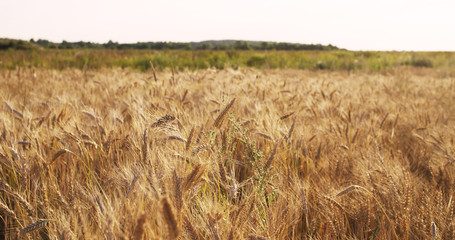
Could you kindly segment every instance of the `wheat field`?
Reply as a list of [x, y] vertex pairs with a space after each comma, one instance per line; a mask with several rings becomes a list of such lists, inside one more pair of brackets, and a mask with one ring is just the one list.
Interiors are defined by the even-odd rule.
[[438, 70], [401, 67], [386, 72], [229, 69], [215, 70], [141, 72], [124, 69], [101, 69], [97, 71], [28, 69], [0, 70], [0, 181], [0, 236], [6, 239], [314, 239], [455, 239], [454, 175], [455, 149], [455, 78]]

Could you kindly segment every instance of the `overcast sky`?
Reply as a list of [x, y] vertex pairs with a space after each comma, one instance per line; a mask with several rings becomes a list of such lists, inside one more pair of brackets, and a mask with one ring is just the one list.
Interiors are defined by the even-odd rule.
[[455, 51], [455, 0], [374, 0], [300, 0], [190, 0], [131, 0], [127, 1], [101, 0], [0, 0], [0, 38], [35, 39], [40, 38], [58, 42], [65, 41], [80, 41], [105, 42], [111, 40], [123, 43], [143, 41], [193, 41], [230, 39], [331, 44], [352, 50], [394, 50]]

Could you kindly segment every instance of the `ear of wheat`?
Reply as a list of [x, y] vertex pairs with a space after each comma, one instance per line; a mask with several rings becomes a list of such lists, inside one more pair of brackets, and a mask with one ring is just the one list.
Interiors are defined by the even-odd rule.
[[172, 239], [176, 239], [179, 235], [178, 223], [172, 207], [167, 198], [163, 198], [162, 201], [162, 211], [164, 219], [168, 227], [169, 237]]
[[13, 196], [18, 202], [24, 206], [29, 216], [32, 216], [34, 212], [34, 210], [33, 208], [28, 201], [17, 192], [13, 191], [13, 190], [9, 184], [0, 180], [0, 189], [4, 190], [5, 192], [11, 196]]
[[175, 117], [171, 115], [168, 114], [162, 117], [152, 124], [152, 127], [158, 127], [168, 122], [175, 120]]
[[201, 164], [197, 164], [199, 165], [196, 165], [192, 172], [186, 177], [184, 182], [183, 185], [183, 189], [184, 191], [188, 190], [197, 184], [198, 184], [203, 175], [205, 170], [203, 166]]
[[290, 129], [288, 133], [287, 140], [289, 141], [292, 135], [295, 125], [295, 123], [296, 119], [294, 118]]
[[23, 228], [19, 231], [19, 235], [23, 235], [37, 230], [40, 229], [46, 225], [50, 220], [46, 219], [41, 219]]
[[226, 105], [226, 106], [220, 113], [216, 119], [214, 123], [214, 126], [219, 128], [220, 127], [222, 122], [223, 122], [225, 116], [234, 103], [236, 99], [232, 99], [230, 103]]
[[64, 148], [59, 150], [58, 150], [53, 156], [49, 164], [53, 163], [54, 161], [62, 155], [66, 153], [73, 153], [69, 150]]
[[201, 145], [195, 148], [195, 149], [191, 154], [191, 156], [195, 156], [197, 154], [202, 151], [207, 150], [211, 148], [211, 146], [207, 144], [202, 144], [204, 145]]
[[144, 226], [144, 225], [146, 221], [146, 215], [144, 214], [142, 214], [137, 221], [137, 224], [135, 228], [133, 236], [133, 240], [142, 240], [145, 231]]
[[4, 216], [8, 216], [14, 218], [12, 219], [16, 219], [16, 215], [14, 211], [13, 211], [6, 205], [2, 202], [0, 202], [0, 213]]
[[193, 137], [194, 131], [194, 127], [193, 127], [190, 132], [186, 142], [185, 149], [188, 150], [191, 144], [192, 139]]
[[291, 113], [284, 115], [280, 117], [280, 120], [283, 120], [293, 115], [295, 112], [291, 112]]
[[273, 150], [270, 155], [264, 167], [265, 170], [267, 170], [271, 165], [274, 159], [278, 145], [278, 143], [276, 143]]
[[336, 196], [339, 197], [344, 195], [352, 191], [359, 189], [363, 190], [369, 193], [370, 193], [370, 191], [363, 187], [358, 185], [352, 185], [339, 192]]
[[190, 238], [190, 239], [194, 240], [198, 240], [200, 239], [195, 229], [190, 221], [187, 217], [184, 217], [184, 227], [187, 233]]

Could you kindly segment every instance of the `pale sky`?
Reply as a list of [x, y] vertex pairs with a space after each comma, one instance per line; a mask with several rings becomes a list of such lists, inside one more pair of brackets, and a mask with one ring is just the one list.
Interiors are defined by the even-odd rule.
[[57, 42], [65, 41], [88, 41], [104, 43], [111, 40], [123, 43], [154, 41], [192, 41], [229, 39], [274, 41], [283, 42], [331, 44], [352, 50], [405, 50], [428, 51], [455, 51], [455, 0], [303, 0], [191, 0], [130, 0], [126, 1], [108, 0], [0, 0], [0, 38], [31, 39], [46, 39]]

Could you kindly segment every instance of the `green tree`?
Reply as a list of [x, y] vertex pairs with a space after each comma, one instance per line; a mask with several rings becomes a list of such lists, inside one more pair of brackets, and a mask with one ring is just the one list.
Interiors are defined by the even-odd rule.
[[235, 49], [238, 50], [250, 50], [251, 48], [248, 42], [244, 41], [236, 41], [235, 45], [234, 46]]

